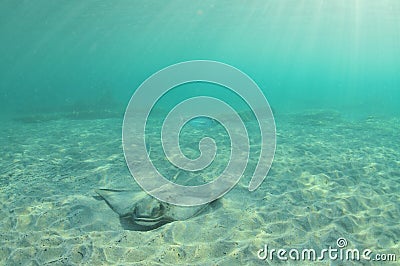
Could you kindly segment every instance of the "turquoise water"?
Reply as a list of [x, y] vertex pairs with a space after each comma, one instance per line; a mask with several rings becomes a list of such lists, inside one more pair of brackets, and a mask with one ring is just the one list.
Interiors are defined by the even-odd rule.
[[[372, 1], [317, 0], [303, 1], [125, 1], [5, 1], [0, 2], [0, 148], [0, 264], [111, 265], [276, 265], [280, 260], [258, 259], [257, 252], [266, 245], [271, 249], [312, 249], [337, 248], [337, 239], [346, 238], [349, 248], [371, 249], [373, 254], [396, 255], [400, 260], [400, 140], [400, 2], [394, 0]], [[210, 60], [222, 62], [240, 69], [256, 82], [268, 100], [274, 114], [276, 127], [276, 153], [271, 169], [261, 186], [253, 192], [247, 190], [260, 153], [260, 129], [250, 108], [237, 95], [218, 85], [198, 82], [181, 85], [164, 95], [155, 106], [145, 129], [146, 151], [159, 172], [175, 183], [197, 185], [213, 181], [223, 172], [230, 159], [229, 134], [219, 122], [202, 117], [189, 121], [179, 133], [182, 151], [190, 160], [200, 156], [199, 141], [205, 137], [213, 137], [218, 147], [214, 161], [205, 169], [188, 173], [167, 161], [161, 142], [161, 126], [167, 113], [180, 102], [195, 96], [214, 96], [233, 106], [245, 123], [249, 134], [250, 154], [247, 166], [238, 184], [223, 197], [194, 215], [166, 205], [143, 204], [143, 192], [132, 177], [125, 160], [121, 136], [125, 109], [133, 93], [150, 75], [170, 65], [189, 60]], [[377, 261], [345, 262], [326, 259], [319, 265], [372, 265]], [[112, 200], [102, 195], [106, 190]]]
[[49, 112], [56, 109], [67, 110], [74, 108], [99, 108], [111, 99], [113, 108], [123, 111], [133, 91], [151, 74], [171, 64], [194, 59], [206, 59], [224, 62], [239, 68], [255, 80], [264, 91], [274, 109], [283, 111], [307, 108], [335, 108], [346, 112], [373, 113], [378, 112], [387, 115], [398, 113], [400, 77], [399, 20], [400, 4], [396, 1], [367, 2], [363, 1], [254, 1], [245, 4], [229, 1], [121, 1], [114, 3], [99, 1], [24, 2], [2, 1], [0, 10], [1, 54], [0, 66], [1, 74], [1, 86], [0, 102], [3, 110], [12, 114], [30, 112]]

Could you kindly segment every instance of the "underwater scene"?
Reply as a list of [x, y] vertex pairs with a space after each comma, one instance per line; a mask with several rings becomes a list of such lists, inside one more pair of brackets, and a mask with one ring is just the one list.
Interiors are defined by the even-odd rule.
[[370, 1], [354, 0], [265, 0], [239, 1], [215, 0], [51, 1], [47, 0], [25, 1], [3, 0], [0, 6], [0, 265], [400, 265], [400, 2], [395, 0]]

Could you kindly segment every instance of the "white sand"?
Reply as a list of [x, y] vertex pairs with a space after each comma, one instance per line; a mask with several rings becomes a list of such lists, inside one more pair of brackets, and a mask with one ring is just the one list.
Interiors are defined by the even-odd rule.
[[[124, 231], [117, 216], [103, 201], [96, 199], [94, 190], [101, 187], [138, 189], [125, 164], [121, 144], [121, 121], [117, 119], [89, 120], [57, 120], [38, 123], [3, 122], [0, 137], [2, 154], [0, 164], [0, 265], [77, 265], [126, 264], [149, 265], [165, 264], [176, 265], [264, 265], [275, 264], [280, 261], [260, 261], [256, 252], [266, 244], [271, 248], [312, 248], [320, 250], [329, 246], [336, 248], [336, 241], [340, 236], [347, 239], [349, 248], [370, 249], [375, 253], [395, 253], [400, 261], [400, 158], [400, 119], [374, 119], [352, 122], [343, 120], [330, 113], [316, 112], [307, 116], [294, 114], [277, 117], [277, 151], [271, 172], [260, 188], [251, 194], [246, 188], [251, 176], [243, 178], [237, 187], [220, 200], [220, 207], [213, 211], [186, 221], [174, 222], [148, 232]], [[331, 262], [327, 259], [315, 265], [343, 265], [341, 261]]]

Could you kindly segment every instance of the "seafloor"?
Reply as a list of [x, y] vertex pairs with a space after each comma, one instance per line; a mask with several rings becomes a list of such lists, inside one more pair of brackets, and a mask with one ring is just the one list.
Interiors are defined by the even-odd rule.
[[[121, 143], [122, 118], [78, 119], [63, 117], [48, 119], [25, 119], [2, 121], [0, 139], [1, 150], [0, 174], [0, 265], [99, 265], [106, 264], [127, 265], [131, 264], [144, 265], [168, 264], [173, 265], [261, 265], [280, 264], [278, 259], [259, 260], [256, 252], [267, 244], [270, 249], [290, 248], [321, 250], [328, 247], [337, 248], [337, 238], [346, 238], [349, 249], [369, 249], [375, 254], [397, 254], [397, 264], [400, 259], [400, 118], [374, 117], [351, 119], [334, 112], [314, 111], [310, 112], [276, 115], [277, 150], [271, 171], [261, 187], [253, 193], [245, 189], [251, 177], [246, 175], [235, 188], [221, 199], [218, 208], [190, 220], [170, 223], [152, 231], [142, 232], [124, 230], [116, 214], [104, 202], [95, 197], [95, 189], [100, 187], [138, 189], [126, 166]], [[314, 264], [320, 265], [348, 265], [346, 261], [325, 259]], [[374, 263], [366, 260], [352, 264], [366, 265]], [[311, 264], [308, 260], [296, 264]]]

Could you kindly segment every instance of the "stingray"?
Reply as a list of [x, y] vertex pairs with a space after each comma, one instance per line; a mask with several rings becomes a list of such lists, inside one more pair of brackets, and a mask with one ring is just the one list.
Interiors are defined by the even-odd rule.
[[163, 225], [176, 221], [183, 221], [197, 216], [206, 212], [211, 207], [215, 207], [215, 202], [198, 206], [186, 207], [178, 206], [162, 202], [150, 196], [146, 193], [142, 192], [127, 190], [99, 189], [95, 191], [110, 207], [115, 212], [119, 215], [120, 221], [124, 229], [138, 231], [149, 231], [158, 228]]
[[195, 128], [200, 128], [198, 129], [212, 127], [218, 124], [219, 123], [215, 120], [211, 118], [203, 116], [199, 116], [192, 119], [188, 122], [189, 125]]

